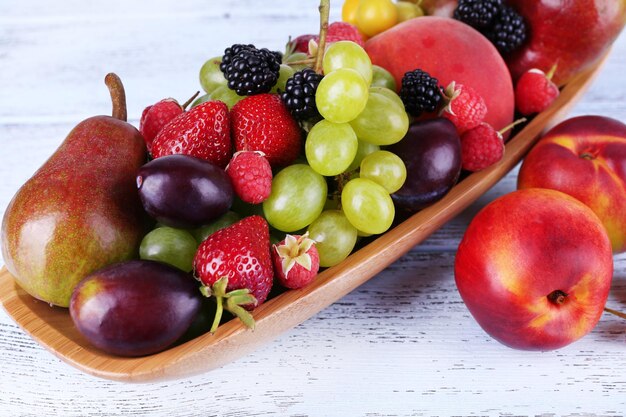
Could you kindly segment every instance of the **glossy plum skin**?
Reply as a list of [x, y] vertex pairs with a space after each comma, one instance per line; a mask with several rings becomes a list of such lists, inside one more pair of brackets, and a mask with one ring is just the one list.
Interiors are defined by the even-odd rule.
[[457, 183], [461, 170], [461, 150], [460, 139], [454, 125], [445, 118], [434, 119], [416, 122], [410, 126], [406, 136], [398, 143], [387, 149], [400, 157], [406, 165], [407, 177], [403, 187], [391, 196], [396, 206], [409, 212], [414, 212], [423, 208], [442, 198]]
[[168, 155], [149, 162], [141, 167], [137, 175], [137, 184], [140, 198], [144, 208], [149, 215], [164, 225], [179, 228], [194, 228], [207, 224], [224, 214], [230, 209], [233, 199], [233, 190], [230, 179], [223, 169], [207, 161], [187, 155]]
[[133, 260], [116, 264], [97, 271], [80, 282], [73, 292], [70, 302], [70, 315], [79, 332], [96, 347], [108, 353], [124, 356], [140, 356], [152, 354], [163, 350], [180, 338], [187, 330], [198, 314], [202, 301], [197, 282], [192, 276], [173, 267], [155, 261]]

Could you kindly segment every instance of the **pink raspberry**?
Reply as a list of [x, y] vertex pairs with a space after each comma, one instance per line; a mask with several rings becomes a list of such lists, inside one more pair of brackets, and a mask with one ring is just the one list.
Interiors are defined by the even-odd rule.
[[560, 93], [559, 89], [551, 80], [551, 75], [547, 75], [542, 71], [538, 69], [531, 69], [522, 75], [518, 81], [515, 90], [515, 100], [517, 110], [523, 115], [529, 115], [541, 112], [549, 107], [556, 99]]
[[470, 87], [453, 82], [445, 89], [445, 93], [448, 103], [441, 113], [442, 117], [446, 118], [456, 125], [458, 133], [461, 135], [467, 131], [476, 127], [483, 121], [487, 113], [487, 107], [484, 100], [480, 94]]
[[481, 123], [480, 125], [464, 133], [461, 137], [461, 154], [462, 168], [473, 172], [482, 170], [496, 163], [502, 159], [505, 150], [503, 138], [501, 133], [493, 129], [489, 124]]
[[183, 109], [181, 106], [175, 99], [169, 98], [160, 101], [153, 105], [146, 107], [142, 113], [139, 126], [139, 130], [143, 137], [147, 147], [148, 151], [151, 151], [153, 141], [156, 136], [164, 126], [179, 115], [183, 113]]
[[235, 193], [243, 201], [252, 204], [258, 204], [264, 201], [271, 194], [272, 173], [270, 164], [262, 152], [256, 151], [241, 151], [234, 154], [231, 160], [226, 168], [226, 172], [231, 179]]

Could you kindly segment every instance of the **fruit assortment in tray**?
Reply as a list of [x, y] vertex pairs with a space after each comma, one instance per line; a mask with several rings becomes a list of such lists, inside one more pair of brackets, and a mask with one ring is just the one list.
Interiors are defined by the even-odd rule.
[[[477, 198], [520, 160], [543, 128], [581, 92], [624, 23], [626, 5], [609, 7], [608, 1], [566, 1], [560, 9], [545, 1], [486, 0], [434, 1], [345, 0], [341, 22], [328, 22], [330, 2], [321, 0], [319, 33], [290, 38], [283, 53], [246, 43], [230, 45], [200, 68], [200, 83], [205, 93], [182, 104], [170, 97], [144, 108], [138, 129], [127, 123], [124, 88], [115, 73], [105, 78], [113, 103], [113, 117], [97, 116], [79, 123], [41, 169], [20, 189], [8, 207], [2, 225], [2, 253], [8, 269], [18, 286], [2, 282], [4, 307], [34, 337], [68, 361], [96, 375], [122, 379], [144, 379], [185, 374], [215, 367], [310, 316], [380, 271]], [[500, 202], [500, 211], [548, 218], [563, 210], [573, 216], [562, 221], [586, 231], [588, 263], [580, 266], [560, 288], [559, 271], [549, 271], [552, 280], [539, 285], [529, 276], [542, 271], [532, 250], [520, 250], [521, 241], [499, 242], [499, 255], [493, 243], [529, 226], [485, 209], [470, 226], [457, 256], [456, 277], [460, 294], [482, 327], [503, 343], [527, 349], [556, 348], [586, 334], [596, 323], [606, 300], [612, 272], [612, 250], [623, 250], [626, 221], [584, 195], [574, 195], [577, 181], [550, 182], [543, 174], [555, 163], [538, 155], [522, 171], [520, 188], [545, 187], [570, 193], [591, 207], [555, 191], [522, 191]], [[626, 142], [626, 127], [616, 121], [598, 118], [562, 130], [584, 151], [583, 163], [619, 155], [596, 152], [598, 137], [613, 135], [614, 142]], [[561, 227], [542, 227], [536, 236], [559, 245], [535, 247], [556, 259], [574, 252]], [[529, 293], [540, 293], [529, 312], [510, 318]], [[577, 42], [567, 43], [562, 27], [577, 27]], [[607, 164], [605, 177], [624, 176], [614, 161]], [[565, 158], [564, 151], [545, 149], [557, 162]], [[581, 319], [576, 332], [562, 330]], [[592, 9], [611, 9], [599, 19]], [[621, 193], [614, 203], [620, 208], [626, 200]], [[554, 168], [554, 178], [571, 177]], [[94, 163], [83, 164], [87, 150]], [[210, 357], [202, 368], [192, 364]], [[502, 305], [498, 315], [488, 306]], [[510, 265], [524, 265], [523, 274]], [[530, 325], [533, 337], [524, 335]]]

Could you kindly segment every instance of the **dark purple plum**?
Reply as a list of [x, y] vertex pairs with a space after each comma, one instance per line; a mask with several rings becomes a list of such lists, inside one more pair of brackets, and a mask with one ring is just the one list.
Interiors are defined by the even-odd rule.
[[82, 280], [73, 291], [70, 303], [70, 314], [76, 327], [84, 337], [96, 347], [108, 353], [124, 356], [140, 356], [152, 354], [164, 350], [184, 334], [198, 315], [202, 302], [199, 285], [193, 276], [168, 265], [153, 261], [133, 260], [112, 265], [93, 273]]
[[194, 228], [207, 224], [224, 214], [230, 209], [233, 199], [233, 189], [230, 179], [224, 170], [208, 161], [185, 155], [170, 155], [155, 159], [142, 166], [137, 175], [137, 185], [141, 201], [147, 213], [159, 222], [165, 225], [178, 228]]
[[416, 122], [411, 125], [405, 137], [399, 142], [389, 147], [388, 150], [399, 156], [405, 163], [407, 170], [407, 178], [403, 187], [391, 196], [397, 207], [409, 212], [415, 212], [429, 205], [442, 198], [457, 183], [461, 170], [461, 146], [459, 136], [453, 123], [446, 119], [439, 118]]

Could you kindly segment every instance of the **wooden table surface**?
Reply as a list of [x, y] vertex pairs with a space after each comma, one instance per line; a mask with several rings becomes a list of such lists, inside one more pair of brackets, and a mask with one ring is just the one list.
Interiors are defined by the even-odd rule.
[[[477, 325], [462, 302], [454, 285], [453, 266], [456, 247], [474, 213], [492, 199], [515, 189], [515, 170], [461, 215], [372, 280], [322, 312], [252, 354], [212, 372], [170, 382], [133, 385], [97, 379], [68, 366], [33, 341], [0, 309], [0, 416], [354, 416], [489, 415], [626, 415], [626, 322], [605, 313], [590, 335], [563, 349], [545, 353], [514, 351], [489, 338]], [[289, 35], [315, 32], [317, 24], [316, 0], [262, 1], [238, 0], [204, 2], [199, 0], [158, 1], [5, 1], [0, 3], [0, 217], [15, 192], [49, 156], [77, 122], [91, 115], [110, 113], [108, 94], [102, 81], [106, 72], [114, 71], [124, 79], [129, 103], [129, 120], [136, 125], [143, 107], [169, 95], [184, 101], [199, 88], [197, 73], [203, 62], [233, 43], [249, 43], [281, 50]], [[600, 114], [626, 120], [626, 34], [621, 35], [603, 72], [571, 114]], [[614, 282], [607, 306], [626, 312], [626, 255], [616, 255]], [[331, 20], [339, 20], [340, 1], [333, 1]]]

